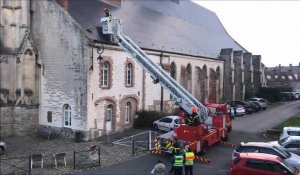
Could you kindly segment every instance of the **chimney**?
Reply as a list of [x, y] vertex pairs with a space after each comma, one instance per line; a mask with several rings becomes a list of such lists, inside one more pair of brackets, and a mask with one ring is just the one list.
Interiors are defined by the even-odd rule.
[[279, 68], [281, 68], [281, 64], [279, 64]]
[[292, 67], [292, 64], [290, 64], [290, 67]]
[[63, 7], [67, 12], [68, 10], [68, 0], [58, 0], [58, 2], [62, 8]]

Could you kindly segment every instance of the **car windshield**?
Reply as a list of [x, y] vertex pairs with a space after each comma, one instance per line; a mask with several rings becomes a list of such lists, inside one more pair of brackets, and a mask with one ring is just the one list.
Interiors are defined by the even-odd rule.
[[[178, 119], [175, 119], [174, 123], [175, 121], [175, 124], [181, 124], [179, 123], [184, 124], [185, 124], [185, 122], [182, 118], [182, 120]], [[180, 123], [180, 121], [181, 121], [181, 122]]]
[[291, 164], [286, 162], [286, 160], [283, 160], [282, 163], [288, 170], [294, 174], [297, 170], [295, 166], [291, 165]]
[[290, 153], [275, 146], [273, 146], [273, 150], [274, 149], [286, 158], [292, 157], [291, 156], [291, 154]]
[[287, 138], [284, 138], [280, 140], [278, 140], [278, 143], [282, 146], [286, 145], [289, 140], [289, 137], [285, 137]]

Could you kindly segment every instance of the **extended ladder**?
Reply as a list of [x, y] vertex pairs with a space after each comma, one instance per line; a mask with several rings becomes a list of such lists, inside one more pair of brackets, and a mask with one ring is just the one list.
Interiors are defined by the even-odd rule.
[[198, 114], [200, 114], [202, 119], [206, 120], [208, 116], [206, 107], [203, 105], [168, 74], [157, 64], [153, 62], [143, 50], [138, 46], [129, 38], [122, 33], [121, 23], [120, 19], [112, 19], [108, 17], [103, 17], [101, 21], [103, 29], [103, 34], [112, 34], [114, 41], [135, 59], [138, 63], [140, 65], [148, 72], [155, 82], [159, 82], [164, 88], [168, 90], [176, 104], [180, 105], [186, 112], [190, 114], [192, 113], [191, 108], [196, 105], [198, 109]]

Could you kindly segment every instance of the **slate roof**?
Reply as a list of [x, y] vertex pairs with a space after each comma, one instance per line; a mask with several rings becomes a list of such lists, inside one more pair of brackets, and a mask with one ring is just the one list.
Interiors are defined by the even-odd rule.
[[274, 67], [267, 67], [266, 70], [268, 72], [273, 72], [274, 70], [280, 72], [287, 72], [296, 73], [300, 73], [300, 65], [298, 66], [290, 66]]
[[218, 58], [222, 48], [233, 48], [233, 50], [243, 50], [248, 52], [233, 39], [229, 35], [224, 28], [215, 13], [199, 5], [187, 0], [181, 0], [179, 4], [175, 3], [170, 0], [124, 0], [121, 7], [116, 7], [108, 5], [98, 0], [69, 0], [69, 13], [83, 28], [91, 38], [97, 41], [108, 42], [108, 36], [103, 36], [101, 30], [99, 22], [104, 15], [102, 11], [103, 8], [109, 8], [113, 17], [121, 18], [123, 25], [122, 29], [124, 34], [128, 36], [142, 48], [154, 50], [159, 50], [167, 52], [206, 57], [211, 58]]

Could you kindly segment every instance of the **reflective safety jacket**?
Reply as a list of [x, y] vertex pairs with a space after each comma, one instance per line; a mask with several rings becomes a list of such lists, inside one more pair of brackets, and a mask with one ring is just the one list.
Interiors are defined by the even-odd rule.
[[185, 155], [185, 165], [193, 165], [193, 161], [195, 158], [195, 157], [193, 152], [186, 152]]
[[173, 166], [176, 167], [182, 167], [184, 162], [184, 158], [183, 155], [177, 155], [175, 156], [174, 157], [174, 161]]

